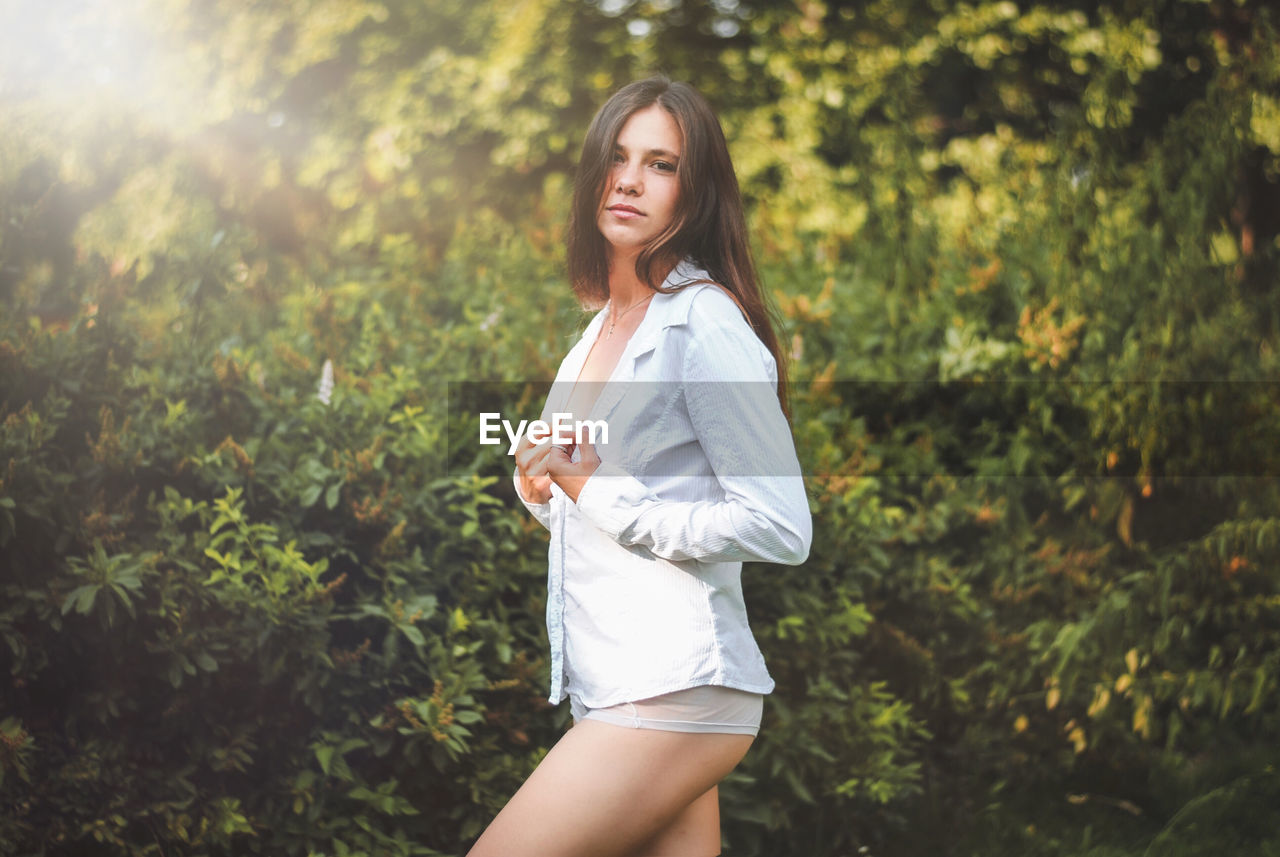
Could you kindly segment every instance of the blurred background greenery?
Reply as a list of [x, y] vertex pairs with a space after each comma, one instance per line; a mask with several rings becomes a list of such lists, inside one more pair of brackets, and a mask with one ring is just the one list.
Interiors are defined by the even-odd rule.
[[720, 111], [750, 209], [755, 247], [793, 358], [795, 429], [816, 516], [813, 555], [801, 568], [747, 567], [744, 577], [753, 624], [778, 683], [752, 754], [721, 788], [727, 855], [1279, 855], [1280, 403], [1280, 55], [1276, 12], [1266, 0], [1033, 0], [957, 3], [940, 0], [425, 0], [2, 0], [0, 21], [0, 852], [16, 855], [460, 855], [562, 731], [568, 714], [546, 704], [545, 535], [516, 502], [501, 456], [442, 466], [448, 383], [504, 380], [523, 409], [586, 321], [563, 280], [564, 226], [575, 154], [591, 114], [617, 86], [658, 70], [696, 84]]

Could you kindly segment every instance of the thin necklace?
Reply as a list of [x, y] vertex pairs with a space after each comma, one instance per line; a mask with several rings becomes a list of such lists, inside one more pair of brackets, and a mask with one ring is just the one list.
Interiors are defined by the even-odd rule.
[[610, 325], [606, 337], [610, 340], [617, 320], [638, 306], [652, 299], [653, 295], [652, 293], [647, 297], [634, 303], [625, 310], [620, 313], [615, 311], [611, 313]]

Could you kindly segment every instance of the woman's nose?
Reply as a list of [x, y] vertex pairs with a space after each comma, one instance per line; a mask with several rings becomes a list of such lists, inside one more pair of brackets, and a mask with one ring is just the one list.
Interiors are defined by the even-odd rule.
[[615, 178], [617, 190], [622, 193], [639, 194], [642, 188], [640, 167], [628, 164], [620, 164], [617, 169]]

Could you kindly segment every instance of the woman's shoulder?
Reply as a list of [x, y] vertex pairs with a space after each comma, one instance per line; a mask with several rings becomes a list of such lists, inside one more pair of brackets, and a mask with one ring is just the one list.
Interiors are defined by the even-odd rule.
[[737, 297], [721, 284], [712, 281], [700, 284], [698, 292], [690, 297], [690, 317], [700, 324], [735, 327], [750, 330], [750, 326], [745, 310]]
[[723, 327], [738, 328], [750, 331], [750, 326], [745, 311], [737, 297], [726, 287], [710, 276], [705, 270], [687, 263], [676, 271], [682, 275], [683, 284], [676, 294], [677, 313], [681, 321], [693, 327]]
[[776, 365], [772, 355], [753, 330], [739, 302], [728, 289], [709, 279], [687, 286], [683, 297], [686, 303], [681, 330], [682, 351], [686, 361], [691, 359], [698, 364], [708, 364], [699, 368], [699, 375], [708, 373], [749, 379], [758, 377], [776, 382]]

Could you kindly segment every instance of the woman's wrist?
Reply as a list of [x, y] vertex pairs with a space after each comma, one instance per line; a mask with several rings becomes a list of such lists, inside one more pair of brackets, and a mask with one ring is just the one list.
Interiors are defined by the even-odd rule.
[[521, 474], [517, 474], [515, 481], [517, 493], [524, 502], [536, 505], [541, 505], [547, 503], [551, 497], [550, 487], [551, 483], [550, 479], [543, 477], [544, 483], [539, 485], [539, 478], [527, 477]]

